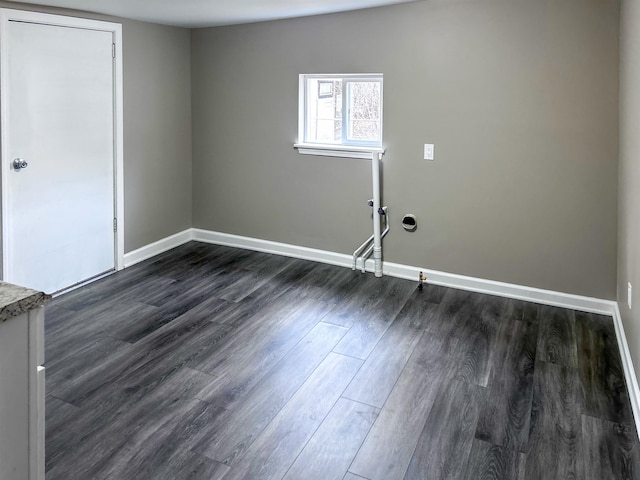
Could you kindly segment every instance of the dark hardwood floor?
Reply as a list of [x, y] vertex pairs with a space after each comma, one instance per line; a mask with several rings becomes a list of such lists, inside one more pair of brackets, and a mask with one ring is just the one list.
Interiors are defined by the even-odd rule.
[[313, 480], [476, 479], [548, 480], [555, 479], [640, 479], [640, 451], [611, 318], [435, 286], [419, 291], [415, 282], [373, 275], [306, 261], [193, 242], [52, 300], [46, 316], [46, 480], [309, 479]]

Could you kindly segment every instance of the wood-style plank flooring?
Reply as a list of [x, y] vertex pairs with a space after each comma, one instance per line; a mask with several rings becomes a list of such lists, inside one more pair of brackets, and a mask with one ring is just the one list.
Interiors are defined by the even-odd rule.
[[640, 452], [611, 317], [603, 316], [434, 286], [418, 290], [416, 282], [362, 273], [317, 263], [193, 242], [55, 299], [48, 307], [46, 319], [46, 480], [312, 479], [326, 480], [501, 479], [528, 480], [576, 479], [640, 479]]

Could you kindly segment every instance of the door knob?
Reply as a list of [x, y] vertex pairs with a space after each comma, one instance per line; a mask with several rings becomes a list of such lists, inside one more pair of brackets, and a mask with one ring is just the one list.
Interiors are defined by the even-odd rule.
[[17, 158], [13, 160], [13, 168], [17, 171], [18, 171], [27, 167], [28, 165], [28, 163], [24, 160], [20, 158]]

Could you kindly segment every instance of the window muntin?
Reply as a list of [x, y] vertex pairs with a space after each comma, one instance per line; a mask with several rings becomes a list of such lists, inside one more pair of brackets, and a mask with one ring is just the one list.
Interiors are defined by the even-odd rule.
[[299, 139], [305, 144], [381, 147], [382, 140], [382, 75], [300, 75], [300, 126]]

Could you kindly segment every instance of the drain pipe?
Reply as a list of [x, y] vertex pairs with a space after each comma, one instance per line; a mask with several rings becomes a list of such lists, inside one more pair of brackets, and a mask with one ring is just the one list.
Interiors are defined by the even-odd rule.
[[371, 151], [372, 176], [373, 198], [373, 243], [373, 253], [375, 268], [374, 273], [376, 277], [382, 277], [382, 250], [381, 239], [380, 216], [376, 214], [380, 211], [380, 155], [378, 152]]
[[[374, 235], [371, 235], [368, 239], [353, 252], [353, 255], [352, 270], [356, 270], [357, 266], [357, 258], [358, 260], [360, 254], [366, 247], [370, 245], [374, 238]], [[373, 206], [373, 201], [372, 199], [368, 201], [368, 206]]]
[[[352, 270], [356, 270], [357, 266], [357, 259], [360, 258], [360, 254], [364, 248], [370, 245], [373, 240], [373, 235], [354, 251], [353, 255]], [[370, 248], [366, 251], [370, 252]], [[367, 254], [365, 255], [367, 256], [371, 253]]]
[[[367, 257], [373, 252], [374, 264], [374, 273], [376, 277], [383, 277], [382, 260], [382, 237], [389, 231], [389, 224], [387, 212], [387, 207], [381, 207], [380, 202], [380, 160], [384, 150], [378, 149], [369, 151], [371, 152], [361, 151], [363, 155], [370, 153], [372, 169], [372, 184], [373, 198], [369, 200], [369, 204], [373, 209], [373, 213], [372, 217], [373, 223], [373, 234], [361, 245], [354, 251], [352, 267], [354, 271], [357, 267], [357, 260], [362, 257], [362, 271], [365, 272], [365, 265]], [[380, 215], [386, 215], [386, 227], [384, 233], [381, 233]], [[364, 249], [365, 253], [360, 258], [359, 256]], [[369, 158], [364, 155], [358, 158]]]
[[[386, 235], [390, 229], [390, 223], [388, 211], [388, 207], [386, 206], [379, 209], [378, 213], [385, 216], [385, 229], [380, 236], [382, 240]], [[371, 254], [374, 248], [374, 245], [370, 245], [368, 249], [362, 254], [362, 267], [361, 269], [362, 273], [366, 273], [366, 260]]]

